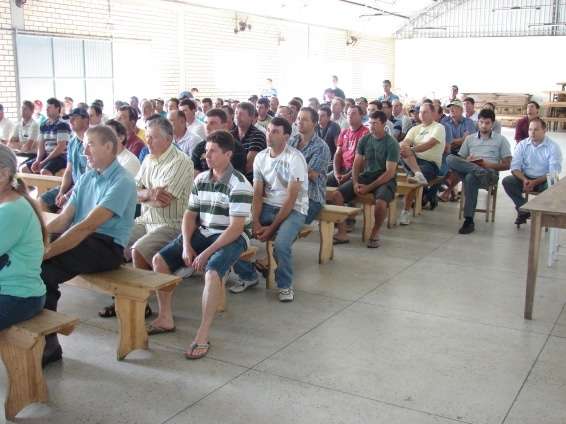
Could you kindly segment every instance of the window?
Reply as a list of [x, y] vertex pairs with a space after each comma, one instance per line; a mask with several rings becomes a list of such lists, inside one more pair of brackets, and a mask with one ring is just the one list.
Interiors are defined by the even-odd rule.
[[20, 94], [21, 100], [32, 100], [39, 99], [43, 101], [50, 97], [55, 97], [61, 100], [67, 96], [72, 97], [75, 103], [82, 102], [89, 104], [95, 99], [102, 99], [110, 109], [113, 101], [113, 80], [112, 45], [110, 41], [98, 40], [88, 40], [27, 35], [16, 35]]

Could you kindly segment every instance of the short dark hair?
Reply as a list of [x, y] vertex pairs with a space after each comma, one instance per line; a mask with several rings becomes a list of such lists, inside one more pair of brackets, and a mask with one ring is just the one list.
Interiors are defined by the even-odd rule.
[[284, 134], [291, 135], [292, 131], [292, 127], [291, 125], [286, 119], [276, 116], [271, 120], [270, 124], [274, 126], [278, 126], [283, 127], [283, 130]]
[[265, 106], [269, 108], [270, 103], [268, 98], [264, 97], [261, 97], [257, 102], [257, 104], [260, 104]]
[[64, 96], [64, 101], [68, 101], [72, 102], [74, 101], [73, 98], [72, 98], [68, 96], [66, 96], [65, 98]]
[[201, 102], [202, 103], [208, 103], [212, 105], [212, 103], [213, 103], [211, 98], [207, 97], [205, 98], [203, 98]]
[[457, 85], [452, 85], [451, 88], [455, 88], [457, 91], [459, 89]]
[[428, 107], [430, 111], [430, 112], [434, 111], [434, 104], [431, 102], [423, 102], [420, 107], [419, 110], [419, 111], [426, 107]]
[[227, 122], [228, 121], [228, 117], [226, 113], [223, 109], [218, 108], [214, 108], [209, 110], [206, 114], [207, 117], [218, 117], [223, 124]]
[[547, 128], [547, 125], [545, 121], [539, 117], [537, 117], [533, 119], [529, 122], [529, 126], [531, 122], [540, 122], [542, 128], [545, 129]]
[[529, 104], [533, 104], [537, 110], [540, 110], [540, 106], [538, 102], [532, 100], [528, 102], [527, 105]]
[[304, 103], [302, 98], [297, 96], [293, 97], [292, 100], [294, 100], [300, 103], [301, 104], [301, 108]]
[[432, 105], [436, 112], [440, 115], [444, 115], [444, 109], [442, 105], [434, 105], [434, 104]]
[[368, 101], [366, 97], [360, 96], [362, 97], [358, 97], [356, 100], [356, 102], [358, 102], [362, 101], [366, 103], [368, 103]]
[[46, 105], [51, 105], [55, 107], [60, 111], [61, 109], [61, 102], [57, 99], [53, 97], [48, 99], [47, 99], [46, 103], [48, 104]]
[[95, 113], [97, 116], [101, 116], [102, 114], [102, 110], [99, 104], [97, 103], [93, 103], [90, 107]]
[[22, 102], [22, 106], [31, 109], [33, 112], [34, 110], [34, 105], [31, 101], [27, 100], [25, 100]]
[[127, 131], [125, 127], [118, 121], [114, 119], [110, 119], [104, 124], [107, 126], [111, 127], [116, 133], [118, 137], [118, 140], [120, 140], [122, 136], [124, 137], [122, 143], [124, 146], [127, 142]]
[[185, 121], [187, 120], [186, 116], [183, 111], [178, 110], [174, 110], [170, 112], [173, 116], [177, 116], [176, 117], [184, 120]]
[[326, 105], [324, 105], [319, 108], [319, 114], [321, 111], [324, 112], [330, 117], [332, 113], [330, 107]]
[[392, 104], [389, 100], [385, 100], [381, 102], [382, 107], [384, 106], [388, 106], [386, 107], [392, 108]]
[[378, 110], [371, 113], [369, 116], [370, 119], [375, 119], [379, 120], [382, 124], [385, 124], [387, 120], [386, 114], [382, 111]]
[[478, 120], [481, 118], [486, 119], [490, 119], [493, 123], [495, 120], [495, 114], [493, 110], [484, 108], [483, 110], [482, 108], [478, 114]]
[[311, 121], [315, 124], [319, 123], [318, 122], [318, 115], [317, 111], [313, 108], [309, 107], [302, 107], [300, 110], [300, 112], [308, 112], [310, 115]]
[[254, 94], [255, 95], [251, 95], [248, 99], [249, 102], [253, 102], [258, 100], [259, 98], [258, 96]]
[[427, 103], [432, 105], [433, 103], [433, 101], [431, 99], [427, 98], [423, 100], [422, 103], [423, 104], [427, 104]]
[[91, 103], [93, 104], [97, 104], [102, 108], [104, 108], [104, 104], [102, 100], [100, 99], [96, 99]]
[[289, 106], [292, 106], [296, 108], [298, 112], [301, 108], [302, 106], [302, 103], [297, 100], [293, 98], [288, 103]]
[[387, 79], [386, 79], [384, 80], [383, 80], [382, 84], [387, 84], [391, 85], [391, 81]]
[[119, 109], [120, 112], [127, 111], [128, 113], [128, 118], [130, 122], [137, 122], [138, 118], [138, 115], [136, 110], [132, 107], [128, 105], [121, 105]]
[[193, 111], [197, 109], [196, 103], [191, 99], [187, 98], [184, 98], [184, 99], [180, 101], [179, 106], [188, 106], [191, 111]]
[[226, 113], [232, 116], [234, 116], [235, 113], [234, 108], [227, 104], [223, 104], [225, 105], [222, 105], [221, 110], [225, 111]]
[[217, 144], [223, 152], [229, 151], [233, 152], [235, 149], [235, 140], [233, 136], [230, 132], [223, 130], [216, 130], [207, 136], [206, 141]]
[[216, 99], [217, 104], [219, 101], [221, 106], [222, 105], [224, 104], [224, 100], [222, 98], [218, 97]]
[[350, 107], [350, 111], [352, 109], [356, 109], [361, 116], [363, 116], [363, 112], [362, 108], [358, 105], [355, 105], [355, 104]]
[[463, 100], [463, 102], [469, 102], [474, 105], [475, 105], [475, 100], [471, 97], [465, 97]]
[[179, 104], [179, 99], [174, 97], [171, 98], [167, 101], [170, 102], [174, 102], [177, 106], [178, 108]]
[[355, 102], [356, 101], [352, 98], [345, 98], [345, 100], [344, 98], [345, 102], [349, 102], [354, 104]]
[[381, 110], [383, 106], [383, 103], [377, 100], [374, 100], [368, 103], [368, 105], [369, 107], [369, 104], [374, 105], [376, 106], [378, 110]]
[[237, 108], [238, 108], [247, 112], [248, 113], [250, 117], [255, 117], [256, 113], [256, 112], [255, 108], [253, 104], [249, 102], [242, 102], [238, 104]]
[[485, 101], [484, 106], [489, 105], [495, 110], [495, 104], [491, 102], [486, 102]]

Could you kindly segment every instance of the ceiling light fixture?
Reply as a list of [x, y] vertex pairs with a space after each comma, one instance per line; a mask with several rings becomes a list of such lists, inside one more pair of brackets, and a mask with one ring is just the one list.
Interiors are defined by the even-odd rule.
[[525, 10], [540, 10], [542, 6], [512, 6], [508, 7], [493, 8], [491, 12], [500, 11], [506, 11]]

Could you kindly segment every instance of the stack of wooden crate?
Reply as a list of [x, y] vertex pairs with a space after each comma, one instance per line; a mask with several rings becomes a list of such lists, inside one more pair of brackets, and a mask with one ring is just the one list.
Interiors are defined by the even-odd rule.
[[530, 94], [512, 93], [464, 93], [463, 97], [472, 97], [475, 101], [476, 110], [480, 110], [486, 102], [492, 102], [495, 106], [496, 118], [505, 126], [514, 127], [517, 121], [524, 116], [525, 116], [527, 104], [531, 96]]

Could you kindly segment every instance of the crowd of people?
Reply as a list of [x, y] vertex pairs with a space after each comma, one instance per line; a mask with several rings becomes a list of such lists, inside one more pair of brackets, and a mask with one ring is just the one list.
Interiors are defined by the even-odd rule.
[[[499, 171], [512, 170], [501, 183], [517, 208], [516, 224], [525, 223], [529, 214], [520, 211], [527, 193], [546, 189], [546, 175], [561, 172], [562, 155], [559, 146], [546, 135], [546, 124], [539, 116], [540, 106], [532, 100], [516, 128], [514, 155], [497, 119], [493, 103], [476, 110], [473, 97], [461, 98], [455, 85], [446, 99], [425, 99], [406, 108], [391, 90], [391, 81], [383, 80], [383, 93], [377, 100], [347, 98], [333, 76], [333, 86], [324, 91], [322, 100], [294, 98], [282, 105], [270, 79], [261, 96], [252, 96], [246, 101], [198, 98], [198, 89], [181, 92], [178, 98], [116, 101], [110, 119], [101, 100], [74, 105], [72, 98], [47, 100], [45, 114], [41, 100], [22, 102], [19, 121], [13, 126], [0, 104], [0, 234], [0, 330], [36, 315], [42, 308], [57, 310], [61, 284], [79, 274], [113, 270], [128, 260], [137, 268], [187, 277], [196, 271], [204, 273], [201, 325], [185, 354], [190, 360], [204, 357], [210, 349], [209, 334], [221, 296], [222, 282], [227, 276], [231, 293], [241, 293], [259, 283], [258, 264], [239, 260], [253, 240], [274, 240], [275, 276], [280, 302], [294, 301], [292, 246], [303, 226], [313, 223], [326, 202], [339, 205], [355, 202], [357, 196], [373, 193], [375, 200], [375, 221], [366, 247], [378, 249], [388, 204], [396, 198], [396, 179], [401, 167], [409, 180], [424, 187], [423, 203], [431, 210], [459, 195], [456, 188], [461, 180], [465, 199], [464, 221], [458, 233], [473, 233], [478, 190], [498, 184]], [[158, 291], [159, 316], [148, 325], [149, 335], [176, 331], [172, 308], [173, 290]], [[16, 172], [63, 176], [60, 186], [42, 195], [36, 204]], [[47, 337], [43, 364], [60, 360], [63, 353], [55, 334]], [[406, 195], [399, 219], [400, 225], [410, 225], [409, 211], [417, 200], [414, 191]], [[349, 243], [350, 222], [337, 225], [334, 244]], [[99, 311], [102, 317], [116, 316], [114, 304]], [[41, 211], [57, 213], [57, 217], [45, 226]]]

